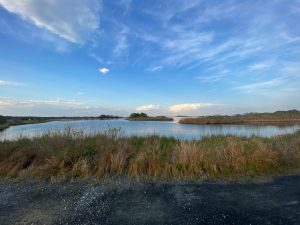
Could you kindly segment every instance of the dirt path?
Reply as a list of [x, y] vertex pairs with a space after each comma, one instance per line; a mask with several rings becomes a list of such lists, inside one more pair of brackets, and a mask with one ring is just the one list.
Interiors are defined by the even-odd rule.
[[67, 224], [71, 225], [80, 224], [119, 224], [123, 225], [132, 224], [140, 225], [147, 224], [176, 224], [180, 225], [189, 224], [210, 224], [214, 225], [221, 224], [251, 224], [255, 225], [264, 224], [280, 224], [284, 225], [295, 224], [300, 224], [300, 175], [284, 177], [265, 183], [248, 183], [244, 184], [234, 183], [182, 183], [178, 182], [156, 183], [138, 183], [130, 184], [124, 181], [112, 184], [105, 184], [89, 182], [65, 182], [50, 184], [51, 183], [29, 181], [25, 182], [12, 182], [4, 181], [0, 182], [0, 224], [4, 225], [19, 224]]

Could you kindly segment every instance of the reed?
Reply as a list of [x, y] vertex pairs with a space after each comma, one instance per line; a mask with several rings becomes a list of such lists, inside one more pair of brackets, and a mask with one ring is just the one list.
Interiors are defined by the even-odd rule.
[[248, 138], [229, 136], [219, 136], [205, 137], [197, 141], [185, 141], [172, 138], [155, 136], [143, 137], [125, 137], [122, 131], [113, 128], [104, 133], [97, 133], [90, 135], [67, 127], [63, 132], [49, 132], [40, 137], [32, 138], [22, 138], [12, 141], [0, 141], [0, 177], [24, 179], [29, 178], [56, 179], [80, 179], [93, 178], [100, 179], [121, 176], [140, 179], [173, 179], [177, 180], [190, 179], [196, 180], [211, 179], [244, 179], [294, 173], [300, 171], [300, 132], [269, 138], [252, 137]]

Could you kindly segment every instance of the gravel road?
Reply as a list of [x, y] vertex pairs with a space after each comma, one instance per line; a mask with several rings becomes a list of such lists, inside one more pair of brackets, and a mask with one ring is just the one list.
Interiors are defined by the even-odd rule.
[[210, 224], [214, 225], [223, 224], [229, 225], [234, 224], [238, 225], [243, 224], [251, 225], [270, 224], [283, 225], [300, 224], [300, 175], [282, 177], [268, 182], [237, 183], [213, 182], [167, 182], [145, 183], [139, 182], [131, 183], [127, 181], [115, 181], [111, 183], [102, 183], [90, 181], [49, 183], [38, 181], [23, 181], [19, 182], [7, 181], [0, 181], [0, 225], [27, 224], [81, 225], [104, 224], [114, 225], [118, 224], [122, 225], [167, 224], [177, 225], [194, 224]]

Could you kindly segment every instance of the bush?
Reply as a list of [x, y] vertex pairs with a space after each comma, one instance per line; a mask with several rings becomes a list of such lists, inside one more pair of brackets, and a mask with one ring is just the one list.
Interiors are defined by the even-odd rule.
[[131, 118], [146, 118], [149, 116], [145, 113], [133, 113], [128, 117]]
[[0, 124], [5, 124], [7, 121], [5, 117], [1, 115], [0, 116]]

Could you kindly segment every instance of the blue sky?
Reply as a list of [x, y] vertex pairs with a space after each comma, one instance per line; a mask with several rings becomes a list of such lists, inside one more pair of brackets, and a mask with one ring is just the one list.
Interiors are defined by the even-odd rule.
[[242, 1], [226, 0], [222, 1], [212, 0], [120, 0], [26, 0], [22, 1], [0, 0], [0, 114], [9, 115], [38, 115], [43, 116], [115, 114], [122, 115], [142, 111], [152, 115], [189, 115], [230, 114], [254, 111], [270, 111], [300, 108], [300, 0], [248, 0]]

